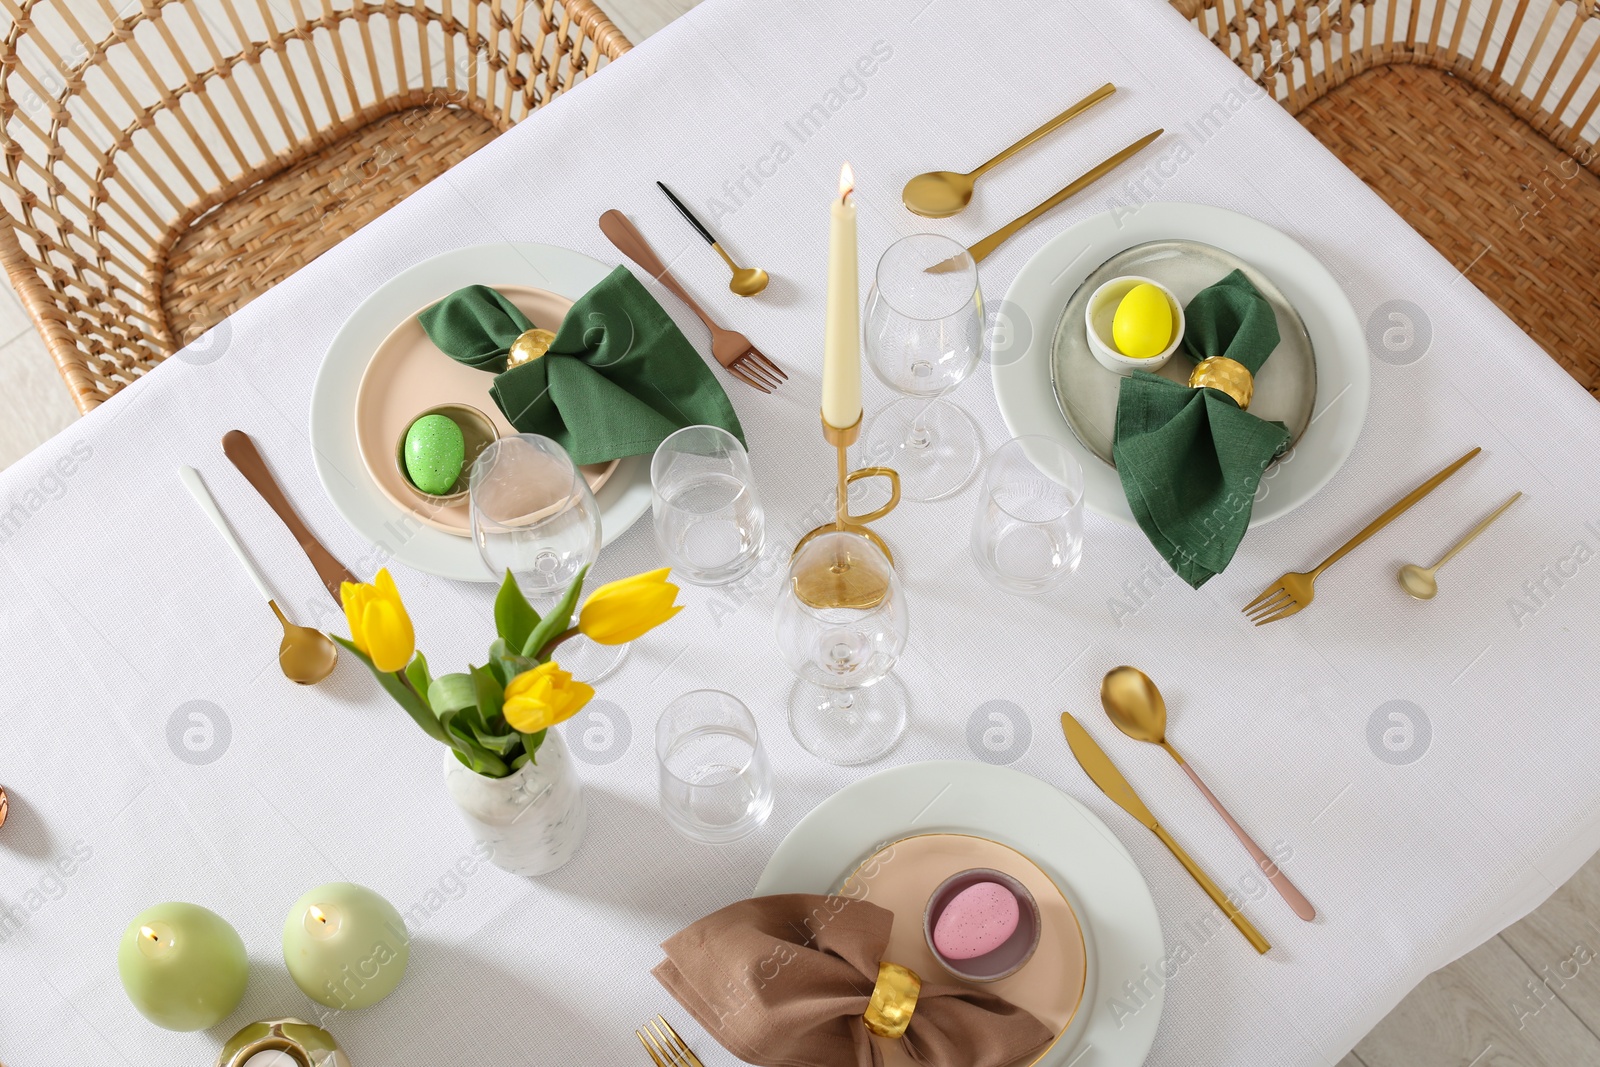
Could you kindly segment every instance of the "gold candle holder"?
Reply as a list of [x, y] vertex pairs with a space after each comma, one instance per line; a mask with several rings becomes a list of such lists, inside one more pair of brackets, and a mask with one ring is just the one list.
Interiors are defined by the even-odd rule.
[[282, 1052], [299, 1067], [351, 1067], [351, 1062], [333, 1035], [324, 1029], [295, 1018], [282, 1018], [253, 1023], [240, 1030], [224, 1046], [218, 1056], [215, 1067], [243, 1067], [258, 1054], [274, 1051]]
[[[841, 532], [857, 534], [871, 542], [893, 566], [893, 555], [885, 541], [866, 525], [889, 514], [899, 503], [901, 491], [898, 471], [887, 467], [866, 467], [849, 471], [847, 449], [859, 439], [862, 420], [860, 416], [852, 426], [842, 429], [822, 420], [823, 438], [837, 450], [836, 512], [834, 521], [811, 530], [798, 541], [792, 556], [797, 556], [808, 543], [822, 534]], [[831, 557], [819, 559], [794, 576], [797, 597], [804, 603], [815, 608], [849, 607], [868, 608], [881, 601], [887, 590], [882, 578], [853, 563], [849, 553], [836, 553]], [[850, 515], [848, 494], [851, 483], [879, 475], [890, 481], [890, 499], [883, 506], [861, 515]]]

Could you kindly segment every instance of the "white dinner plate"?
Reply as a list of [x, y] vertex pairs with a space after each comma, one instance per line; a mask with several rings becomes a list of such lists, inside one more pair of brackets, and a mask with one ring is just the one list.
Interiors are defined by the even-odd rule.
[[1060, 442], [1077, 457], [1084, 470], [1086, 507], [1104, 516], [1135, 524], [1116, 471], [1073, 433], [1058, 405], [1052, 382], [1052, 351], [1064, 310], [1088, 277], [1112, 256], [1147, 242], [1188, 240], [1227, 250], [1271, 281], [1300, 315], [1315, 357], [1315, 410], [1302, 435], [1271, 470], [1251, 514], [1250, 528], [1281, 517], [1310, 499], [1332, 478], [1353, 451], [1365, 421], [1370, 395], [1370, 364], [1364, 333], [1356, 312], [1332, 275], [1311, 253], [1285, 234], [1249, 216], [1206, 205], [1158, 202], [1144, 204], [1130, 215], [1105, 213], [1081, 221], [1051, 239], [1025, 264], [1008, 291], [1000, 316], [1015, 319], [1011, 333], [1020, 339], [1019, 351], [994, 356], [992, 373], [997, 403], [1012, 435], [1041, 435]]
[[[531, 286], [577, 300], [615, 268], [572, 250], [535, 243], [509, 243], [460, 248], [410, 267], [376, 289], [338, 331], [317, 375], [312, 394], [310, 428], [314, 462], [325, 491], [346, 521], [394, 560], [418, 570], [452, 580], [490, 582], [498, 579], [483, 563], [472, 540], [429, 527], [395, 505], [373, 481], [360, 455], [354, 412], [362, 376], [374, 353], [399, 323], [422, 308], [470, 284]], [[595, 495], [600, 507], [603, 543], [610, 543], [636, 521], [652, 504], [648, 456], [626, 457]]]
[[848, 785], [806, 815], [775, 850], [755, 888], [755, 895], [838, 892], [847, 877], [885, 844], [915, 834], [950, 832], [979, 836], [1010, 846], [1031, 859], [1067, 893], [1082, 924], [1089, 949], [1090, 971], [1083, 1006], [1065, 1035], [1038, 1060], [1038, 1067], [1065, 1067], [1092, 1045], [1093, 1055], [1077, 1062], [1079, 1067], [1136, 1067], [1144, 1062], [1154, 1041], [1162, 1010], [1164, 990], [1157, 985], [1139, 1011], [1116, 1018], [1107, 1006], [1123, 982], [1138, 979], [1143, 968], [1156, 968], [1165, 956], [1156, 905], [1135, 862], [1108, 827], [1082, 805], [1047, 783], [1010, 769], [977, 762], [935, 761], [890, 768]]

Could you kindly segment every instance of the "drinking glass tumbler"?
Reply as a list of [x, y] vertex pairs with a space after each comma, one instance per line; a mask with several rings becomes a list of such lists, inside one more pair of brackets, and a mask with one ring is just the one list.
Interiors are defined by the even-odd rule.
[[[486, 566], [499, 578], [509, 569], [531, 603], [542, 613], [552, 610], [578, 573], [598, 558], [602, 537], [599, 507], [584, 477], [560, 444], [540, 435], [522, 434], [499, 438], [480, 454], [469, 472], [471, 535]], [[599, 681], [613, 673], [626, 657], [627, 646], [602, 646], [580, 636], [562, 644], [559, 659], [562, 667], [586, 682]]]
[[759, 560], [764, 541], [764, 515], [757, 495], [747, 452], [735, 436], [717, 426], [697, 425], [677, 430], [659, 445], [651, 462], [652, 514], [657, 540], [678, 578], [693, 584], [707, 586], [722, 585], [746, 575]]
[[942, 235], [916, 234], [898, 240], [881, 256], [867, 301], [863, 327], [864, 346], [872, 369], [885, 384], [905, 395], [875, 415], [863, 438], [869, 462], [894, 467], [900, 474], [903, 496], [910, 501], [932, 501], [952, 495], [969, 483], [982, 458], [982, 436], [970, 414], [941, 398], [961, 384], [977, 366], [984, 351], [984, 313], [976, 263], [960, 244]]
[[982, 575], [1000, 589], [1017, 594], [1039, 594], [1051, 588], [1075, 571], [1082, 557], [1084, 475], [1080, 464], [1063, 444], [1042, 436], [1023, 436], [1006, 443], [991, 456], [983, 476], [982, 492], [972, 531], [971, 550]]
[[770, 770], [753, 715], [741, 701], [724, 691], [698, 690], [680, 696], [666, 707], [656, 727], [660, 807], [667, 821], [686, 837], [706, 843], [726, 843], [742, 838], [762, 825], [773, 810], [773, 794]]

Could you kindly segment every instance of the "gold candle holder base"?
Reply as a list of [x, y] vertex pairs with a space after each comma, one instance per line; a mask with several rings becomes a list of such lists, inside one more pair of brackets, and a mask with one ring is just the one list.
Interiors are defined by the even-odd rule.
[[[884, 539], [866, 525], [888, 514], [899, 504], [901, 492], [898, 472], [888, 467], [868, 467], [849, 471], [847, 449], [860, 438], [861, 421], [859, 417], [851, 427], [840, 429], [822, 420], [823, 438], [835, 447], [837, 455], [836, 519], [808, 532], [797, 543], [791, 558], [817, 537], [827, 533], [842, 532], [856, 534], [870, 541], [893, 566], [893, 555]], [[869, 608], [881, 602], [887, 591], [887, 584], [880, 576], [853, 564], [848, 551], [817, 559], [794, 576], [797, 598], [813, 608]], [[885, 505], [862, 515], [850, 515], [848, 493], [850, 484], [871, 477], [886, 477], [890, 482], [890, 499]]]
[[218, 1056], [215, 1067], [243, 1067], [258, 1054], [274, 1051], [282, 1052], [299, 1067], [351, 1067], [351, 1061], [330, 1032], [296, 1018], [282, 1018], [253, 1023], [240, 1030], [224, 1046]]

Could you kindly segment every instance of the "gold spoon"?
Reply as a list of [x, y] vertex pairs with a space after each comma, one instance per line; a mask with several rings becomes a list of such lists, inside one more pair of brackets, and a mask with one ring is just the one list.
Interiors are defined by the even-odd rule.
[[1431, 599], [1439, 592], [1435, 576], [1437, 571], [1482, 533], [1522, 495], [1520, 491], [1515, 493], [1504, 503], [1485, 518], [1452, 547], [1431, 567], [1423, 568], [1413, 564], [1408, 564], [1399, 569], [1398, 576], [1400, 585], [1413, 598], [1426, 601]]
[[1280, 869], [1233, 818], [1192, 768], [1165, 738], [1166, 708], [1161, 694], [1151, 679], [1140, 670], [1130, 666], [1118, 666], [1106, 674], [1101, 687], [1102, 704], [1113, 723], [1123, 732], [1134, 739], [1160, 745], [1174, 758], [1229, 827], [1264, 874], [1298, 917], [1306, 921], [1315, 920], [1316, 910]]
[[263, 578], [240, 544], [194, 468], [185, 466], [180, 469], [180, 477], [200, 507], [205, 512], [250, 576], [283, 628], [283, 636], [279, 649], [279, 665], [285, 677], [299, 684], [308, 685], [321, 681], [333, 671], [337, 658], [337, 645], [320, 631], [292, 624], [275, 602]]
[[969, 173], [938, 171], [921, 174], [909, 180], [903, 189], [902, 200], [907, 209], [918, 215], [933, 218], [944, 218], [958, 213], [970, 203], [976, 180], [993, 167], [1050, 133], [1070, 119], [1115, 92], [1115, 84], [1107, 83]]
[[744, 297], [756, 296], [767, 287], [770, 279], [767, 273], [759, 268], [743, 268], [738, 265], [710, 232], [687, 207], [662, 182], [657, 181], [657, 185], [684, 217], [716, 251], [733, 273], [728, 287], [734, 294]]
[[769, 285], [769, 277], [765, 271], [755, 267], [741, 268], [731, 258], [718, 242], [713, 242], [712, 246], [721, 256], [733, 273], [729, 286], [730, 290], [737, 295], [747, 297], [757, 295]]

